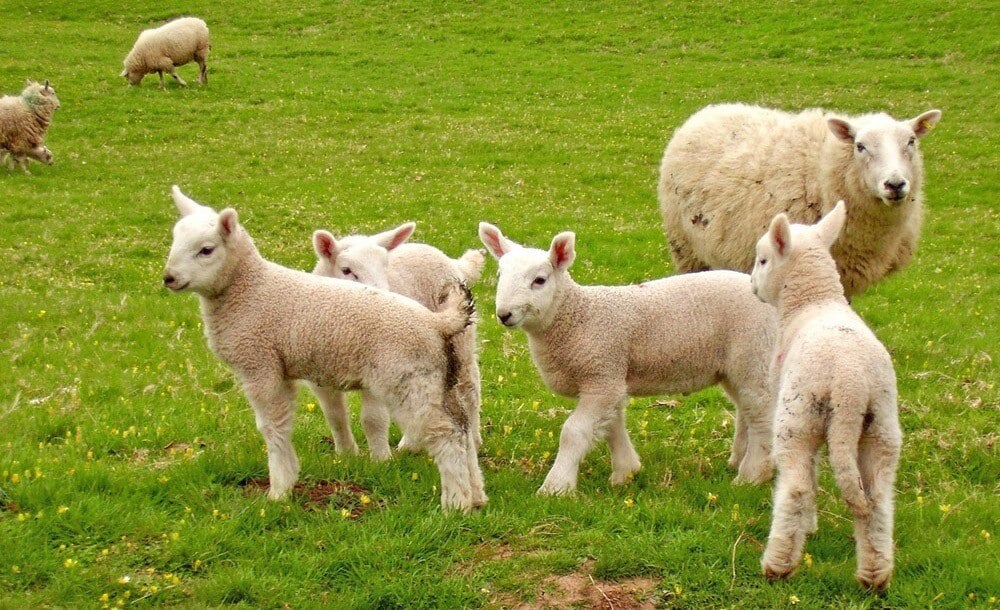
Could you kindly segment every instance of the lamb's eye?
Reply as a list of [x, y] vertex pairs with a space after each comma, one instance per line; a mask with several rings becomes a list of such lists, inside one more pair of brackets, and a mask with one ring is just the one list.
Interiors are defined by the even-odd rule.
[[907, 145], [908, 147], [912, 147], [916, 144], [916, 140], [915, 136], [911, 136], [908, 141]]
[[766, 265], [767, 261], [766, 257], [761, 259], [759, 259], [759, 266], [762, 267]]
[[864, 144], [863, 144], [859, 142], [857, 143], [856, 144], [856, 149], [859, 153], [863, 153], [867, 150]]
[[352, 274], [351, 268], [347, 267], [342, 267], [341, 271], [343, 275], [348, 276]]
[[209, 256], [213, 253], [215, 248], [212, 246], [206, 246], [201, 248], [198, 254], [205, 257]]
[[546, 282], [546, 278], [539, 276], [534, 279], [532, 283], [533, 288], [534, 287], [538, 287], [543, 286]]

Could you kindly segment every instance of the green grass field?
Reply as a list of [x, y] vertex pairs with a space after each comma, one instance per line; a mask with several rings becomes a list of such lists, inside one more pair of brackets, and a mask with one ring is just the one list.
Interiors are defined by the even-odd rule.
[[[0, 0], [3, 28], [0, 91], [15, 95], [27, 79], [51, 79], [62, 103], [47, 138], [56, 165], [32, 165], [33, 176], [0, 172], [0, 607], [216, 606], [405, 608], [508, 607], [997, 607], [1000, 594], [1000, 456], [1000, 389], [996, 363], [1000, 290], [1000, 210], [996, 203], [1000, 76], [1000, 25], [995, 2], [673, 2], [652, 4], [585, 2], [214, 3], [196, 0], [174, 9], [149, 0], [130, 3]], [[175, 216], [170, 184], [217, 208], [235, 206], [264, 256], [293, 268], [312, 268], [311, 231], [375, 232], [415, 219], [416, 237], [455, 255], [478, 245], [476, 223], [488, 219], [521, 243], [545, 247], [558, 230], [577, 231], [576, 279], [582, 283], [628, 283], [672, 273], [654, 192], [663, 144], [682, 120], [707, 103], [740, 100], [792, 109], [823, 106], [851, 113], [882, 109], [900, 118], [940, 107], [943, 122], [922, 144], [927, 170], [925, 229], [914, 263], [853, 303], [894, 355], [905, 438], [897, 492], [897, 570], [891, 590], [877, 598], [856, 586], [850, 520], [826, 469], [821, 480], [820, 528], [796, 577], [773, 585], [760, 576], [759, 560], [770, 522], [771, 488], [734, 486], [725, 465], [732, 429], [730, 406], [719, 391], [632, 401], [627, 422], [645, 466], [631, 485], [610, 488], [607, 448], [599, 446], [584, 463], [576, 498], [534, 496], [557, 450], [559, 430], [574, 402], [551, 395], [537, 376], [521, 331], [504, 331], [493, 317], [494, 261], [478, 285], [483, 393], [483, 466], [491, 502], [468, 517], [439, 511], [436, 469], [425, 455], [403, 455], [384, 465], [333, 453], [316, 400], [303, 392], [294, 435], [306, 488], [289, 502], [269, 503], [255, 485], [267, 473], [263, 442], [233, 376], [206, 348], [195, 297], [169, 294], [160, 283]], [[133, 89], [117, 74], [138, 32], [181, 14], [201, 15], [213, 31], [208, 87], [197, 86], [194, 64], [179, 69], [191, 86], [157, 88], [155, 74]]]

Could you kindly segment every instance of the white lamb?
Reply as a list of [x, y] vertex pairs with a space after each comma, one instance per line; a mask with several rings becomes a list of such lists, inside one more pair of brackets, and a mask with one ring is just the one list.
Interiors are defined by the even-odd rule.
[[754, 292], [763, 300], [776, 306], [780, 317], [780, 340], [773, 373], [777, 381], [773, 454], [777, 469], [771, 532], [762, 560], [763, 573], [771, 579], [789, 576], [799, 564], [806, 536], [816, 530], [816, 460], [818, 448], [826, 441], [837, 485], [853, 514], [858, 566], [856, 576], [861, 585], [880, 591], [888, 586], [893, 570], [893, 490], [902, 437], [898, 420], [896, 379], [891, 359], [885, 348], [847, 303], [830, 250], [845, 224], [845, 207], [842, 201], [815, 226], [790, 225], [786, 214], [778, 214], [758, 244], [752, 278]]
[[738, 482], [764, 482], [773, 475], [770, 455], [772, 395], [767, 375], [777, 331], [776, 312], [751, 294], [749, 276], [727, 270], [677, 276], [629, 286], [579, 286], [567, 273], [575, 257], [573, 232], [562, 232], [553, 238], [549, 251], [523, 247], [504, 237], [498, 228], [485, 222], [479, 224], [479, 237], [500, 264], [496, 302], [498, 320], [507, 327], [521, 327], [526, 332], [532, 357], [545, 383], [556, 393], [581, 399], [563, 426], [557, 458], [538, 493], [559, 494], [575, 491], [579, 464], [597, 440], [607, 439], [612, 456], [612, 484], [625, 483], [641, 464], [628, 436], [623, 412], [628, 396], [696, 391], [719, 383], [737, 407], [736, 431], [729, 464], [738, 470]]
[[[435, 312], [441, 308], [441, 296], [450, 293], [458, 283], [469, 285], [477, 281], [481, 275], [484, 259], [481, 251], [469, 250], [459, 259], [451, 259], [437, 248], [424, 244], [406, 243], [417, 226], [411, 221], [391, 230], [370, 236], [352, 235], [338, 240], [329, 231], [317, 230], [312, 237], [317, 259], [313, 274], [349, 280], [403, 294]], [[476, 436], [477, 448], [482, 443], [479, 429], [481, 397], [480, 378], [476, 354], [476, 327], [471, 325], [451, 339], [459, 361], [455, 399], [467, 409], [470, 425]], [[388, 432], [389, 416], [383, 405], [363, 400], [361, 420], [373, 459], [381, 461], [389, 458]], [[339, 412], [326, 416], [332, 427], [348, 420], [346, 406], [341, 396], [333, 406]], [[410, 449], [408, 440], [404, 435], [399, 449]], [[349, 451], [353, 442], [352, 437], [346, 446]]]
[[131, 50], [124, 60], [124, 68], [121, 74], [132, 85], [138, 85], [146, 74], [156, 72], [159, 76], [160, 89], [164, 88], [163, 72], [167, 72], [173, 76], [181, 86], [186, 86], [186, 82], [176, 73], [176, 67], [194, 61], [198, 63], [200, 70], [198, 80], [199, 84], [207, 84], [207, 71], [206, 60], [211, 47], [208, 27], [202, 19], [191, 17], [186, 17], [173, 20], [159, 27], [142, 31]]
[[681, 273], [719, 267], [749, 272], [753, 265], [753, 246], [774, 215], [784, 211], [794, 222], [813, 223], [843, 198], [849, 206], [845, 232], [832, 250], [848, 298], [908, 264], [917, 245], [923, 213], [923, 161], [917, 142], [938, 123], [942, 112], [933, 109], [907, 121], [898, 121], [883, 113], [847, 118], [813, 108], [798, 114], [739, 104], [710, 105], [689, 118], [668, 142], [661, 165], [658, 192], [661, 210], [674, 264]]
[[173, 229], [174, 239], [166, 266], [164, 284], [173, 291], [192, 291], [199, 295], [209, 347], [238, 374], [267, 446], [271, 499], [282, 498], [293, 486], [300, 468], [291, 441], [296, 379], [312, 382], [322, 403], [335, 391], [360, 389], [386, 405], [415, 446], [428, 449], [441, 474], [441, 506], [466, 510], [486, 503], [472, 431], [464, 410], [448, 401], [448, 389], [455, 384], [455, 354], [447, 349], [449, 338], [467, 327], [473, 310], [468, 292], [452, 292], [442, 312], [435, 313], [405, 297], [351, 282], [334, 280], [288, 269], [263, 259], [231, 207], [218, 213], [187, 198], [175, 185], [172, 196], [182, 216]]
[[19, 96], [0, 96], [0, 162], [9, 169], [13, 169], [14, 164], [20, 165], [24, 174], [30, 174], [27, 164], [27, 159], [32, 158], [47, 164], [52, 164], [52, 155], [44, 144], [44, 138], [55, 112], [61, 105], [48, 80], [41, 84], [28, 80], [25, 88]]

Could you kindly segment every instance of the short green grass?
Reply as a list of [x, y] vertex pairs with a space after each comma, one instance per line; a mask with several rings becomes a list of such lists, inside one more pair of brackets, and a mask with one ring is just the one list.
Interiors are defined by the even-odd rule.
[[[47, 137], [56, 165], [32, 165], [34, 176], [0, 172], [0, 607], [146, 606], [508, 607], [556, 596], [547, 577], [574, 573], [607, 584], [642, 576], [658, 583], [644, 598], [663, 607], [994, 607], [1000, 595], [998, 413], [1000, 214], [996, 205], [1000, 34], [995, 5], [984, 2], [751, 2], [325, 2], [185, 3], [184, 12], [204, 17], [214, 33], [207, 88], [196, 85], [194, 66], [180, 68], [191, 87], [157, 90], [155, 75], [131, 90], [117, 74], [137, 32], [178, 14], [151, 0], [128, 3], [0, 0], [4, 28], [0, 91], [17, 93], [26, 78], [51, 79], [63, 104]], [[266, 476], [266, 457], [244, 397], [204, 343], [195, 297], [168, 294], [159, 283], [175, 216], [167, 189], [174, 183], [210, 206], [235, 205], [265, 256], [294, 268], [311, 268], [311, 230], [376, 231], [416, 219], [417, 237], [454, 254], [478, 245], [476, 223], [489, 219], [518, 241], [543, 247], [560, 229], [577, 231], [576, 279], [583, 283], [627, 283], [671, 273], [655, 200], [656, 166], [671, 131], [700, 106], [716, 101], [744, 101], [794, 109], [821, 105], [853, 113], [880, 108], [902, 118], [936, 106], [945, 112], [939, 128], [925, 141], [928, 213], [915, 263], [854, 302], [889, 348], [897, 366], [905, 440], [897, 496], [897, 573], [891, 591], [877, 598], [856, 586], [848, 515], [824, 473], [819, 533], [807, 543], [808, 560], [794, 579], [769, 585], [758, 572], [770, 518], [770, 488], [733, 486], [725, 464], [732, 428], [729, 406], [716, 389], [685, 397], [633, 400], [627, 420], [645, 467], [630, 485], [611, 489], [606, 447], [597, 448], [583, 465], [578, 496], [552, 499], [533, 496], [552, 460], [571, 401], [553, 396], [538, 380], [521, 332], [504, 332], [492, 317], [495, 263], [475, 289], [482, 315], [483, 465], [491, 504], [471, 516], [440, 513], [434, 465], [424, 456], [401, 456], [386, 465], [333, 454], [313, 399], [303, 393], [295, 433], [305, 484], [337, 479], [364, 487], [318, 507], [267, 501], [246, 482]]]

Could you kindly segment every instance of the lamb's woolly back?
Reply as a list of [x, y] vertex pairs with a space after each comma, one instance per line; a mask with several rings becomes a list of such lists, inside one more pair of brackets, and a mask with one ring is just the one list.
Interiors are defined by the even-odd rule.
[[[773, 310], [752, 296], [747, 275], [726, 271], [677, 276], [630, 286], [580, 286], [568, 274], [575, 257], [575, 234], [567, 231], [554, 236], [548, 251], [521, 246], [507, 238], [493, 225], [481, 222], [478, 234], [489, 252], [499, 261], [495, 314], [504, 326], [522, 328], [527, 334], [532, 357], [545, 383], [556, 393], [580, 398], [580, 405], [563, 428], [568, 440], [560, 442], [560, 456], [540, 491], [559, 494], [575, 486], [578, 460], [593, 441], [608, 433], [612, 446], [613, 482], [622, 482], [638, 463], [618, 415], [628, 396], [688, 392], [721, 383], [741, 411], [731, 464], [740, 468], [739, 480], [762, 481], [771, 476], [768, 457], [770, 396], [767, 368], [777, 328]], [[585, 425], [577, 420], [592, 416], [600, 418]], [[754, 422], [754, 431], [742, 427]]]
[[169, 73], [183, 86], [187, 84], [177, 75], [175, 68], [193, 61], [198, 62], [200, 69], [199, 82], [203, 84], [207, 83], [206, 58], [211, 47], [208, 26], [202, 19], [194, 17], [183, 17], [171, 21], [159, 27], [142, 30], [132, 48], [123, 61], [123, 69], [120, 75], [126, 78], [131, 85], [137, 85], [147, 73], [158, 72], [160, 77], [160, 87], [163, 88], [163, 70]]
[[923, 214], [923, 163], [918, 143], [940, 120], [941, 112], [935, 109], [908, 120], [898, 121], [883, 113], [847, 117], [814, 108], [797, 114], [740, 104], [724, 104], [705, 107], [681, 126], [667, 145], [661, 165], [658, 194], [665, 227], [675, 265], [682, 272], [724, 267], [747, 272], [752, 268], [753, 244], [775, 214], [784, 210], [793, 222], [814, 223], [840, 199], [848, 202], [848, 225], [832, 251], [848, 297], [864, 291], [869, 285], [907, 264], [916, 246]]

